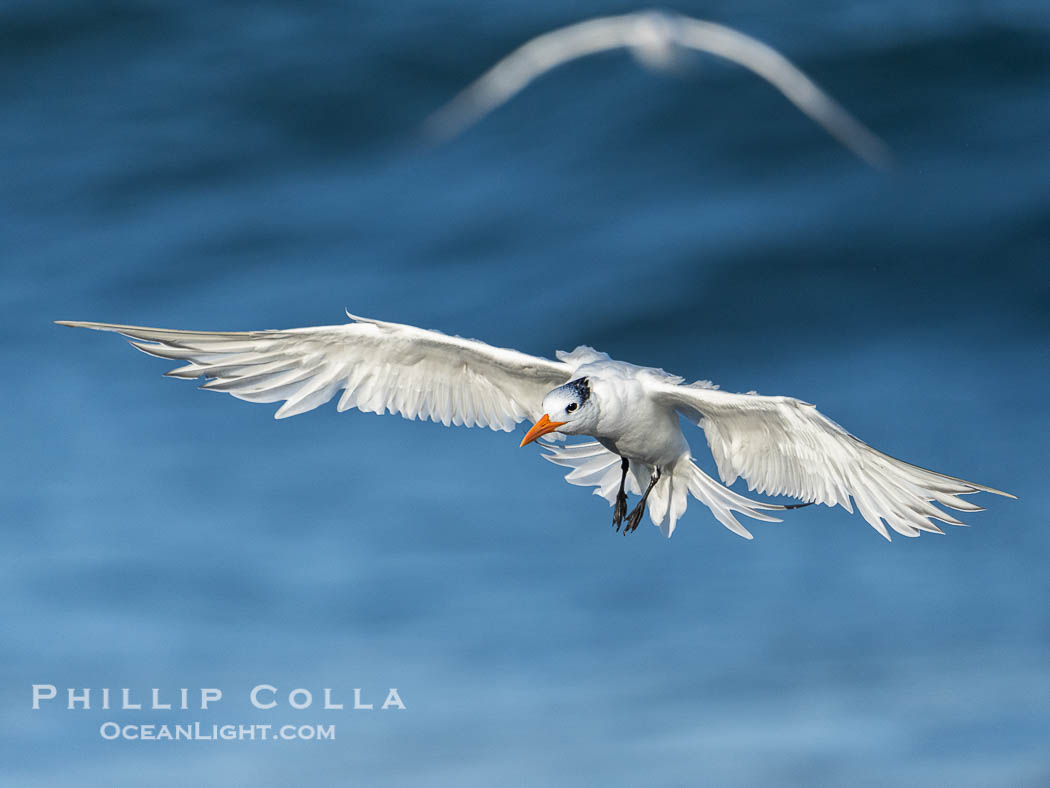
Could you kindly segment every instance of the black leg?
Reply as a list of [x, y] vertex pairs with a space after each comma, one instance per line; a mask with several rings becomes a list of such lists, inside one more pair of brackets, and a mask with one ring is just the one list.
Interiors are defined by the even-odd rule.
[[626, 477], [629, 467], [629, 462], [627, 458], [622, 458], [621, 466], [622, 474], [619, 488], [614, 507], [613, 524], [618, 532], [622, 522], [627, 513], [627, 506], [628, 500], [625, 491], [625, 483]]
[[647, 499], [650, 493], [660, 478], [660, 473], [659, 469], [654, 469], [654, 472], [646, 489], [641, 499], [629, 516], [624, 529], [624, 534], [636, 530], [644, 514]]

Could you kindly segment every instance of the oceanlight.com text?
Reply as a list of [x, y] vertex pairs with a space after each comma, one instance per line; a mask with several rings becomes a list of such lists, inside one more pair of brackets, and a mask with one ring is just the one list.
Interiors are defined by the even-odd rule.
[[336, 725], [292, 724], [281, 725], [261, 724], [212, 724], [197, 722], [181, 724], [121, 724], [111, 720], [100, 724], [99, 733], [103, 740], [143, 741], [330, 741], [336, 738]]

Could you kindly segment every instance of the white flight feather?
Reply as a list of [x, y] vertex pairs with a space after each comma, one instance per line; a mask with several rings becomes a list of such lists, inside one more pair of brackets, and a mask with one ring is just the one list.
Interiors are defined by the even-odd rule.
[[426, 120], [425, 130], [435, 138], [448, 140], [505, 102], [549, 70], [579, 58], [609, 50], [627, 49], [644, 65], [660, 69], [673, 63], [676, 47], [711, 54], [743, 66], [772, 84], [795, 106], [862, 159], [876, 167], [886, 166], [891, 158], [887, 147], [880, 139], [860, 123], [779, 52], [752, 37], [725, 26], [664, 11], [645, 11], [591, 19], [541, 34], [512, 51]]
[[981, 509], [957, 497], [981, 491], [1012, 497], [1009, 493], [911, 465], [874, 449], [819, 412], [813, 405], [790, 397], [743, 394], [665, 384], [655, 384], [651, 395], [702, 426], [722, 480], [729, 486], [739, 477], [745, 478], [750, 491], [787, 496], [831, 506], [840, 505], [852, 512], [851, 498], [866, 521], [889, 540], [887, 527], [906, 536], [918, 536], [920, 531], [942, 533], [931, 519], [955, 525], [964, 524], [933, 504], [965, 511]]
[[65, 325], [119, 333], [130, 339], [133, 346], [150, 355], [187, 363], [166, 373], [170, 376], [192, 379], [205, 376], [204, 388], [254, 402], [285, 402], [274, 415], [281, 419], [316, 408], [342, 391], [337, 407], [341, 411], [353, 407], [368, 413], [399, 413], [406, 418], [511, 431], [518, 422], [540, 417], [539, 409], [546, 392], [568, 381], [574, 366], [479, 342], [405, 325], [350, 316], [354, 322], [343, 325], [246, 332], [208, 332], [171, 330], [113, 324], [63, 321]]

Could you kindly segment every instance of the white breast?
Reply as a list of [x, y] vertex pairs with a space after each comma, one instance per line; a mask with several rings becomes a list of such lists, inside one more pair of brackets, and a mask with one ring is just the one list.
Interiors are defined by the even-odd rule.
[[682, 432], [677, 411], [652, 399], [646, 386], [647, 378], [659, 372], [620, 362], [605, 362], [592, 371], [578, 370], [578, 374], [585, 373], [590, 381], [592, 394], [597, 400], [600, 411], [597, 431], [594, 436], [607, 448], [623, 457], [662, 468], [672, 465], [681, 457], [689, 454], [689, 446]]

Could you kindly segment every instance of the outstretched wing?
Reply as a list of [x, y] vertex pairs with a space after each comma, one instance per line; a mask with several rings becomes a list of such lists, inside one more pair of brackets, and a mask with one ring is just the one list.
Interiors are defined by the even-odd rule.
[[557, 29], [530, 40], [502, 59], [445, 105], [428, 117], [424, 127], [428, 134], [439, 140], [450, 139], [511, 98], [544, 73], [574, 59], [600, 52], [630, 46], [635, 32], [635, 14], [623, 16], [596, 18]]
[[511, 431], [520, 420], [539, 418], [542, 399], [548, 391], [570, 380], [571, 365], [415, 327], [350, 316], [354, 322], [344, 325], [245, 332], [197, 332], [86, 322], [58, 321], [62, 325], [116, 332], [130, 339], [133, 346], [150, 355], [187, 363], [167, 373], [171, 376], [190, 379], [205, 376], [204, 389], [224, 392], [251, 402], [284, 402], [274, 417], [283, 418], [305, 412], [330, 400], [341, 389], [338, 411], [356, 408], [364, 412], [400, 414], [406, 418]]
[[676, 15], [674, 29], [676, 40], [684, 46], [718, 56], [747, 68], [770, 83], [801, 111], [871, 166], [882, 167], [889, 165], [891, 155], [885, 143], [858, 121], [790, 61], [773, 48], [736, 30], [714, 23]]
[[788, 397], [736, 394], [698, 387], [657, 384], [653, 395], [703, 427], [722, 480], [730, 485], [740, 476], [747, 481], [749, 490], [772, 494], [784, 494], [807, 501], [842, 506], [852, 513], [852, 498], [863, 518], [889, 540], [886, 524], [904, 536], [918, 536], [921, 531], [942, 532], [930, 519], [962, 526], [962, 522], [940, 510], [934, 503], [962, 511], [977, 511], [982, 508], [957, 497], [981, 491], [1012, 497], [1008, 493], [911, 465], [875, 450], [820, 413], [813, 405]]
[[888, 148], [880, 139], [853, 117], [783, 55], [760, 41], [729, 27], [669, 12], [643, 11], [614, 16], [593, 18], [539, 35], [508, 54], [427, 119], [424, 130], [437, 139], [451, 139], [518, 93], [543, 74], [573, 60], [609, 50], [627, 48], [652, 64], [670, 63], [670, 48], [676, 45], [711, 54], [742, 66], [769, 82], [800, 110], [873, 167], [885, 166], [890, 160]]

